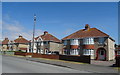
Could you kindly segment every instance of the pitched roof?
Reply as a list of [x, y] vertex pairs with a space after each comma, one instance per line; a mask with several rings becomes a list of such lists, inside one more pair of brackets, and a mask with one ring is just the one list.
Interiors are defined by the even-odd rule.
[[37, 37], [34, 39], [36, 40], [40, 37], [41, 37], [43, 41], [50, 41], [59, 42], [61, 41], [54, 36], [50, 34], [46, 31], [45, 30], [44, 34]]
[[17, 43], [28, 43], [30, 42], [21, 36], [18, 37], [20, 38], [15, 39], [14, 42]]
[[10, 39], [6, 38], [2, 41], [2, 44], [8, 44], [9, 40]]
[[108, 37], [110, 36], [96, 28], [89, 28], [91, 27], [87, 24], [86, 23], [85, 29], [82, 29], [72, 34], [71, 34], [68, 36], [62, 39], [62, 40], [69, 39], [81, 38], [92, 37]]

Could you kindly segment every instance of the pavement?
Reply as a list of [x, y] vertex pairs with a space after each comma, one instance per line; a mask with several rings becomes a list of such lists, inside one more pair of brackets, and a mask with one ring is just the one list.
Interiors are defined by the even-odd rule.
[[91, 64], [96, 65], [105, 66], [109, 67], [114, 65], [115, 64], [115, 60], [111, 61], [105, 61], [95, 60], [91, 60]]
[[[10, 66], [12, 64], [16, 68], [16, 67], [19, 68], [19, 66], [18, 65], [21, 65], [20, 67], [23, 65], [24, 65], [24, 68], [21, 68], [25, 70], [25, 69], [30, 69], [31, 67], [28, 67], [34, 65], [34, 64], [37, 64], [38, 66], [33, 66], [34, 69], [35, 69], [35, 72], [38, 71], [38, 69], [36, 70], [36, 68], [38, 68], [38, 66], [41, 66], [39, 67], [40, 69], [44, 69], [44, 70], [39, 71], [41, 73], [42, 72], [43, 73], [43, 72], [49, 72], [50, 74], [51, 72], [54, 73], [54, 72], [56, 73], [56, 72], [58, 73], [59, 71], [60, 73], [66, 73], [67, 71], [68, 73], [74, 73], [75, 72], [75, 73], [118, 73], [118, 69], [115, 69], [114, 67], [102, 66], [103, 65], [85, 64], [85, 63], [78, 63], [78, 62], [69, 62], [69, 61], [63, 61], [63, 60], [53, 60], [53, 59], [45, 59], [45, 58], [30, 58], [30, 57], [22, 57], [22, 56], [3, 56], [3, 70], [4, 72], [9, 72], [8, 70], [5, 69], [8, 69], [9, 67], [5, 66], [6, 64], [11, 67], [13, 66]], [[34, 70], [32, 69], [33, 71], [30, 71], [30, 74], [31, 72], [33, 73], [34, 72]], [[10, 72], [14, 72], [13, 70], [11, 71]], [[24, 72], [24, 71], [20, 71], [20, 72]], [[14, 61], [14, 60], [17, 60], [17, 61]], [[51, 66], [51, 67], [48, 67], [48, 66]], [[55, 69], [55, 67], [58, 67]], [[15, 72], [18, 72], [18, 71], [15, 71]], [[53, 65], [54, 67], [52, 67]], [[29, 72], [28, 70], [27, 72]], [[46, 70], [46, 71], [43, 71]], [[27, 63], [28, 62], [28, 64]], [[14, 65], [14, 64], [16, 64]], [[47, 65], [45, 66], [45, 65]], [[25, 67], [25, 66], [27, 66]], [[52, 69], [52, 68], [54, 68]], [[60, 68], [62, 68], [60, 69]], [[49, 70], [49, 69], [51, 69]], [[63, 69], [61, 70], [61, 69]], [[56, 70], [58, 70], [56, 71]], [[19, 59], [18, 59], [19, 58]], [[43, 66], [44, 65], [44, 66]], [[26, 67], [27, 67], [27, 68]], [[57, 69], [58, 68], [58, 69]], [[47, 70], [48, 70], [48, 71]], [[60, 71], [59, 70], [60, 70]]]

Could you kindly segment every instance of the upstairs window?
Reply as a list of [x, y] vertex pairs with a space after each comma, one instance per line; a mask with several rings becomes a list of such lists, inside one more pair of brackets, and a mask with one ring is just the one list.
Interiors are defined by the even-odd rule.
[[104, 40], [105, 41], [104, 37], [100, 37], [99, 40], [99, 44], [104, 44]]
[[64, 40], [64, 45], [67, 45], [67, 40]]
[[83, 44], [94, 44], [94, 38], [84, 38], [83, 40]]
[[70, 41], [71, 45], [79, 45], [79, 43], [78, 39], [71, 39]]

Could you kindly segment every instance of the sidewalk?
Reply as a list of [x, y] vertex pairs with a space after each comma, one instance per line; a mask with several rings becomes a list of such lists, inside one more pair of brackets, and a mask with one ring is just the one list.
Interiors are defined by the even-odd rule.
[[59, 60], [48, 59], [42, 58], [36, 58], [24, 57], [14, 56], [10, 56], [13, 57], [20, 58], [26, 60], [37, 62], [42, 63], [53, 65], [58, 66], [65, 67], [78, 70], [83, 71], [87, 71], [93, 73], [118, 73], [118, 70], [113, 68], [114, 67], [110, 67], [98, 65], [89, 64], [74, 62]]
[[96, 65], [105, 66], [109, 67], [114, 65], [112, 64], [115, 64], [115, 60], [113, 61], [103, 61], [95, 60], [91, 60], [91, 64]]

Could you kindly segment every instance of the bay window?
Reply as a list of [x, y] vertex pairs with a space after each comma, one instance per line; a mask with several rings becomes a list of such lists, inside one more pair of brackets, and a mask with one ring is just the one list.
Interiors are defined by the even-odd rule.
[[84, 38], [83, 40], [83, 44], [94, 44], [94, 38]]
[[79, 55], [79, 53], [78, 49], [71, 49], [70, 52], [71, 55]]
[[83, 55], [94, 55], [94, 50], [92, 49], [84, 49], [83, 51]]
[[71, 45], [79, 45], [78, 39], [71, 39], [70, 42]]

